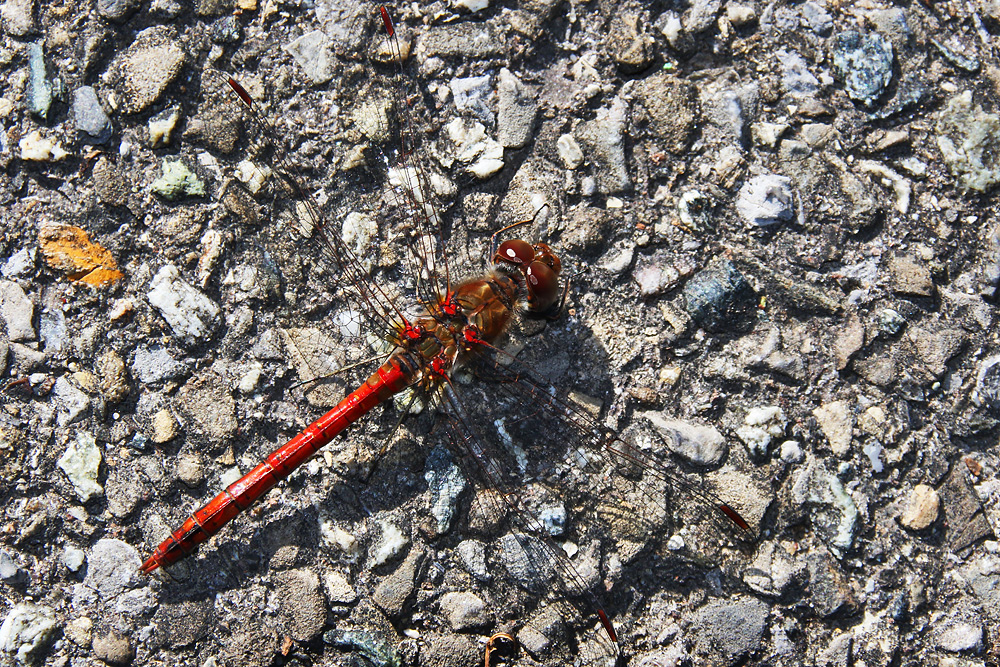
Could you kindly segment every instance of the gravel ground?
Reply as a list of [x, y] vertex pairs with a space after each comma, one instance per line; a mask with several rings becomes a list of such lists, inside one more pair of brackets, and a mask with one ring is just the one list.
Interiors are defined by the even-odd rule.
[[[522, 321], [502, 343], [524, 363], [632, 440], [669, 453], [685, 480], [694, 474], [758, 526], [752, 545], [719, 538], [716, 522], [691, 520], [698, 504], [677, 493], [653, 532], [583, 540], [581, 504], [556, 496], [537, 511], [619, 628], [622, 665], [997, 665], [1000, 622], [1000, 456], [1000, 354], [994, 326], [1000, 258], [996, 187], [1000, 180], [1000, 75], [994, 42], [1000, 35], [999, 2], [588, 2], [463, 0], [390, 8], [407, 57], [401, 81], [384, 78], [393, 68], [341, 56], [360, 44], [378, 61], [381, 41], [363, 27], [378, 16], [372, 4], [230, 0], [97, 1], [95, 8], [8, 0], [2, 4], [0, 320], [6, 385], [0, 399], [0, 576], [3, 664], [378, 665], [481, 665], [486, 637], [504, 630], [518, 639], [517, 665], [596, 664], [593, 629], [566, 619], [537, 570], [525, 573], [475, 512], [484, 505], [447, 453], [433, 407], [399, 422], [399, 408], [379, 409], [168, 574], [139, 575], [139, 564], [185, 517], [337, 400], [345, 382], [300, 386], [304, 376], [354, 361], [343, 291], [316, 264], [315, 244], [284, 233], [274, 180], [260, 188], [243, 159], [260, 160], [249, 124], [239, 122], [224, 76], [231, 73], [257, 98], [316, 203], [339, 225], [356, 195], [379, 208], [378, 160], [356, 152], [386, 90], [405, 98], [457, 272], [476, 274], [493, 231], [539, 212], [529, 230], [559, 252], [570, 285], [563, 317], [552, 322]], [[407, 287], [399, 262], [406, 220], [385, 216], [353, 219], [343, 232], [380, 282]]]

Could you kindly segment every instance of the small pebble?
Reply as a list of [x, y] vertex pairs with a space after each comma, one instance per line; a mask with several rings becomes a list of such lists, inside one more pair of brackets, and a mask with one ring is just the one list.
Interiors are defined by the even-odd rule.
[[793, 220], [795, 216], [794, 195], [791, 179], [773, 174], [763, 174], [752, 178], [745, 183], [739, 192], [736, 204], [737, 211], [748, 223], [761, 227]]
[[73, 104], [72, 111], [74, 116], [76, 128], [88, 143], [105, 144], [111, 137], [112, 129], [111, 122], [104, 110], [93, 87], [83, 86], [73, 91]]
[[189, 487], [196, 487], [204, 481], [205, 477], [204, 468], [201, 455], [194, 452], [186, 452], [178, 456], [176, 472], [179, 480]]
[[170, 411], [165, 409], [160, 409], [154, 416], [152, 422], [153, 432], [150, 440], [157, 444], [163, 444], [170, 441], [177, 436], [179, 432], [177, 423]]
[[940, 498], [936, 490], [927, 485], [919, 484], [912, 489], [906, 508], [900, 516], [900, 523], [909, 530], [920, 531], [930, 526], [937, 519], [940, 507]]
[[162, 165], [162, 176], [154, 181], [150, 186], [153, 192], [168, 200], [175, 200], [187, 196], [193, 196], [204, 197], [206, 193], [204, 182], [181, 161], [172, 161], [164, 158]]
[[892, 78], [893, 56], [893, 48], [889, 40], [874, 32], [862, 33], [851, 29], [836, 36], [833, 41], [833, 63], [835, 72], [843, 82], [849, 97], [870, 107], [880, 98]]

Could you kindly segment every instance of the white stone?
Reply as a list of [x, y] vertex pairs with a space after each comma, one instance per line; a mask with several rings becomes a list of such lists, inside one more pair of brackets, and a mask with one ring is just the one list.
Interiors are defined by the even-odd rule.
[[391, 560], [399, 555], [408, 544], [408, 540], [404, 536], [400, 529], [395, 524], [385, 521], [380, 523], [382, 534], [380, 541], [371, 555], [371, 567], [377, 567]]
[[82, 502], [86, 502], [95, 496], [103, 494], [104, 489], [97, 481], [99, 469], [102, 459], [101, 451], [97, 446], [94, 437], [90, 434], [82, 431], [77, 433], [77, 440], [70, 443], [66, 450], [57, 462], [59, 467], [63, 470], [73, 485]]
[[484, 10], [489, 7], [489, 0], [454, 0], [454, 5], [456, 9], [463, 9], [473, 13]]
[[576, 169], [582, 165], [584, 160], [583, 152], [575, 138], [572, 134], [567, 133], [560, 136], [557, 140], [556, 145], [559, 156], [566, 168], [571, 170]]
[[22, 138], [19, 142], [20, 156], [22, 160], [29, 161], [58, 161], [63, 159], [70, 154], [61, 147], [57, 141], [51, 138], [43, 138], [39, 130], [36, 130]]
[[152, 305], [158, 310], [171, 327], [175, 334], [190, 341], [194, 341], [207, 335], [218, 323], [220, 309], [213, 301], [181, 278], [177, 267], [169, 264], [161, 268], [153, 278], [147, 297]]

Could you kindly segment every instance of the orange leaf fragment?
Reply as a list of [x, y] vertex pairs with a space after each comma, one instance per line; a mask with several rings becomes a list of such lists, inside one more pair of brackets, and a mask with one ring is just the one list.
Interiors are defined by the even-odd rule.
[[39, 245], [44, 258], [51, 267], [66, 272], [70, 280], [79, 281], [94, 287], [99, 287], [115, 282], [123, 277], [123, 273], [117, 270], [117, 265], [111, 253], [104, 247], [91, 241], [86, 231], [78, 227], [60, 224], [45, 224], [39, 230]]

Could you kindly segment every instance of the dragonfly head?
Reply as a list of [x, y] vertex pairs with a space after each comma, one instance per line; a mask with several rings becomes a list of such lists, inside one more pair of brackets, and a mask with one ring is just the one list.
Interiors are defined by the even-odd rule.
[[549, 246], [543, 243], [530, 244], [520, 239], [514, 239], [503, 242], [499, 247], [493, 259], [494, 264], [499, 268], [514, 276], [519, 276], [527, 294], [528, 309], [534, 313], [546, 313], [556, 302], [560, 293], [558, 275], [561, 269], [561, 262]]

